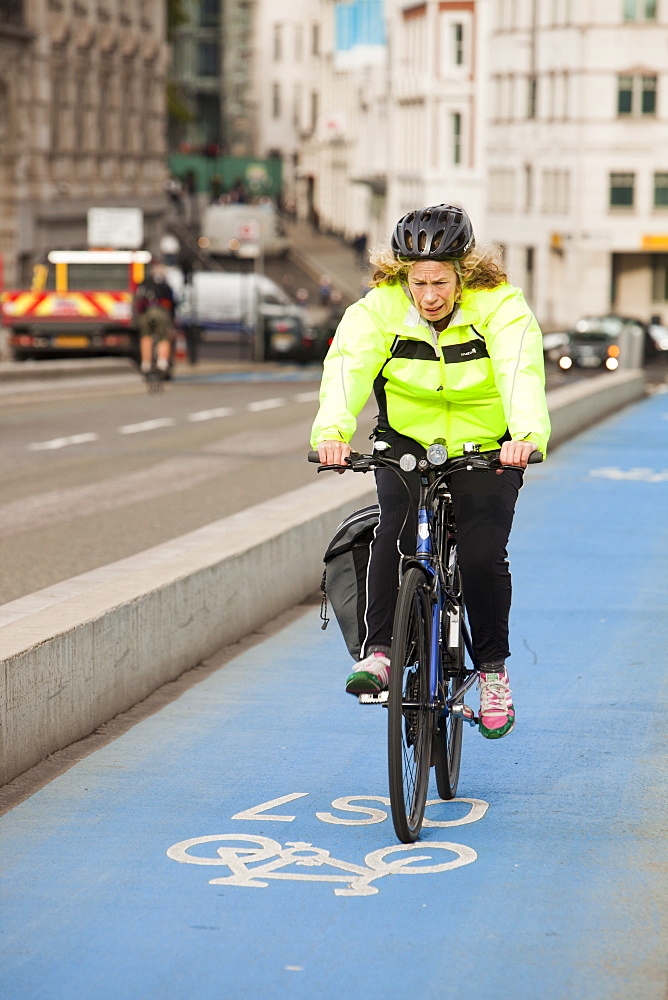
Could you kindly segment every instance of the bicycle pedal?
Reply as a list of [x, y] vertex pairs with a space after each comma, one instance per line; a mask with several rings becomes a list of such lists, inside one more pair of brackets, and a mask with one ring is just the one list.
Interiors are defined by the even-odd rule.
[[388, 702], [389, 692], [387, 691], [379, 691], [381, 692], [364, 693], [358, 694], [358, 700], [360, 704], [369, 705], [384, 705]]
[[478, 721], [473, 710], [469, 706], [464, 703], [455, 703], [450, 706], [449, 713], [453, 718], [459, 718], [473, 726], [477, 725]]

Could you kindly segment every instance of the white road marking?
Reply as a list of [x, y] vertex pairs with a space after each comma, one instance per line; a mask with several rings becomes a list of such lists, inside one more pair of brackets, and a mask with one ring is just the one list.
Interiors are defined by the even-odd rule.
[[259, 400], [248, 404], [248, 410], [252, 412], [257, 412], [270, 409], [278, 408], [286, 404], [286, 400], [283, 398], [271, 398], [269, 399]]
[[29, 444], [29, 450], [37, 451], [46, 450], [57, 450], [68, 446], [86, 443], [98, 440], [98, 433], [83, 433], [66, 437], [62, 437], [42, 442], [37, 442]]
[[175, 422], [175, 418], [159, 418], [135, 424], [126, 425], [119, 427], [119, 433], [126, 434], [131, 434], [145, 432], [164, 427], [174, 426]]
[[292, 793], [281, 797], [267, 801], [255, 806], [237, 813], [231, 818], [234, 820], [253, 820], [289, 822], [295, 821], [296, 817], [292, 815], [267, 815], [266, 810], [282, 805], [299, 798], [306, 797], [309, 793]]
[[311, 402], [319, 400], [319, 390], [314, 391], [299, 393], [294, 396], [294, 400], [297, 402]]
[[202, 422], [210, 420], [230, 416], [236, 411], [230, 407], [220, 407], [211, 409], [193, 412], [187, 415], [188, 422]]
[[657, 470], [647, 467], [635, 467], [625, 470], [615, 467], [603, 467], [590, 471], [590, 477], [618, 480], [650, 482], [655, 483], [668, 481], [668, 469], [661, 470]]

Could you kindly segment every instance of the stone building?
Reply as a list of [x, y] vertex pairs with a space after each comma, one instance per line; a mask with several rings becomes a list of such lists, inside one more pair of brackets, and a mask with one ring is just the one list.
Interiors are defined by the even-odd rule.
[[173, 57], [169, 74], [171, 84], [185, 113], [180, 120], [172, 120], [170, 130], [170, 151], [186, 148], [198, 153], [216, 151], [226, 156], [245, 157], [254, 155], [255, 118], [251, 92], [252, 61], [255, 0], [182, 0], [183, 22], [175, 29], [173, 39]]
[[144, 211], [145, 243], [151, 250], [159, 239], [165, 202], [166, 162], [165, 131], [165, 93], [168, 58], [164, 0], [144, 0], [140, 5], [118, 0], [2, 0], [0, 7], [0, 251], [5, 261], [5, 284], [10, 287], [30, 282], [33, 262], [50, 249], [86, 247], [88, 209], [94, 206], [139, 207]]

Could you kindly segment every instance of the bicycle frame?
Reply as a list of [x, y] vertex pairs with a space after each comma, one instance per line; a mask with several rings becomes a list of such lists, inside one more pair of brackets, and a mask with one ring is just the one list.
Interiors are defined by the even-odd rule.
[[[426, 475], [420, 475], [420, 496], [418, 508], [418, 519], [416, 555], [406, 562], [420, 565], [429, 578], [434, 596], [433, 602], [429, 678], [430, 705], [432, 711], [460, 718], [475, 727], [478, 721], [471, 709], [462, 702], [463, 696], [478, 680], [478, 671], [474, 668], [462, 686], [442, 704], [438, 694], [444, 687], [444, 681], [441, 654], [443, 616], [447, 613], [447, 594], [442, 577], [442, 570], [435, 565], [433, 546], [435, 507], [428, 503], [428, 495], [434, 486]], [[458, 606], [460, 610], [459, 623], [467, 652], [473, 663], [472, 641], [464, 615], [463, 603]], [[449, 498], [443, 502], [451, 503]]]

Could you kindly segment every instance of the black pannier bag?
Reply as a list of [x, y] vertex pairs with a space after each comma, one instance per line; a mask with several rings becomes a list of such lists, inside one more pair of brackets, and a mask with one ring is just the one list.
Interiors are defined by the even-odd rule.
[[331, 603], [336, 618], [351, 656], [358, 661], [365, 634], [366, 590], [366, 579], [371, 541], [380, 516], [379, 504], [373, 504], [352, 513], [339, 525], [324, 555], [325, 569], [322, 580], [323, 608], [321, 615], [325, 623], [322, 627], [326, 628], [328, 621], [326, 614], [327, 600]]

